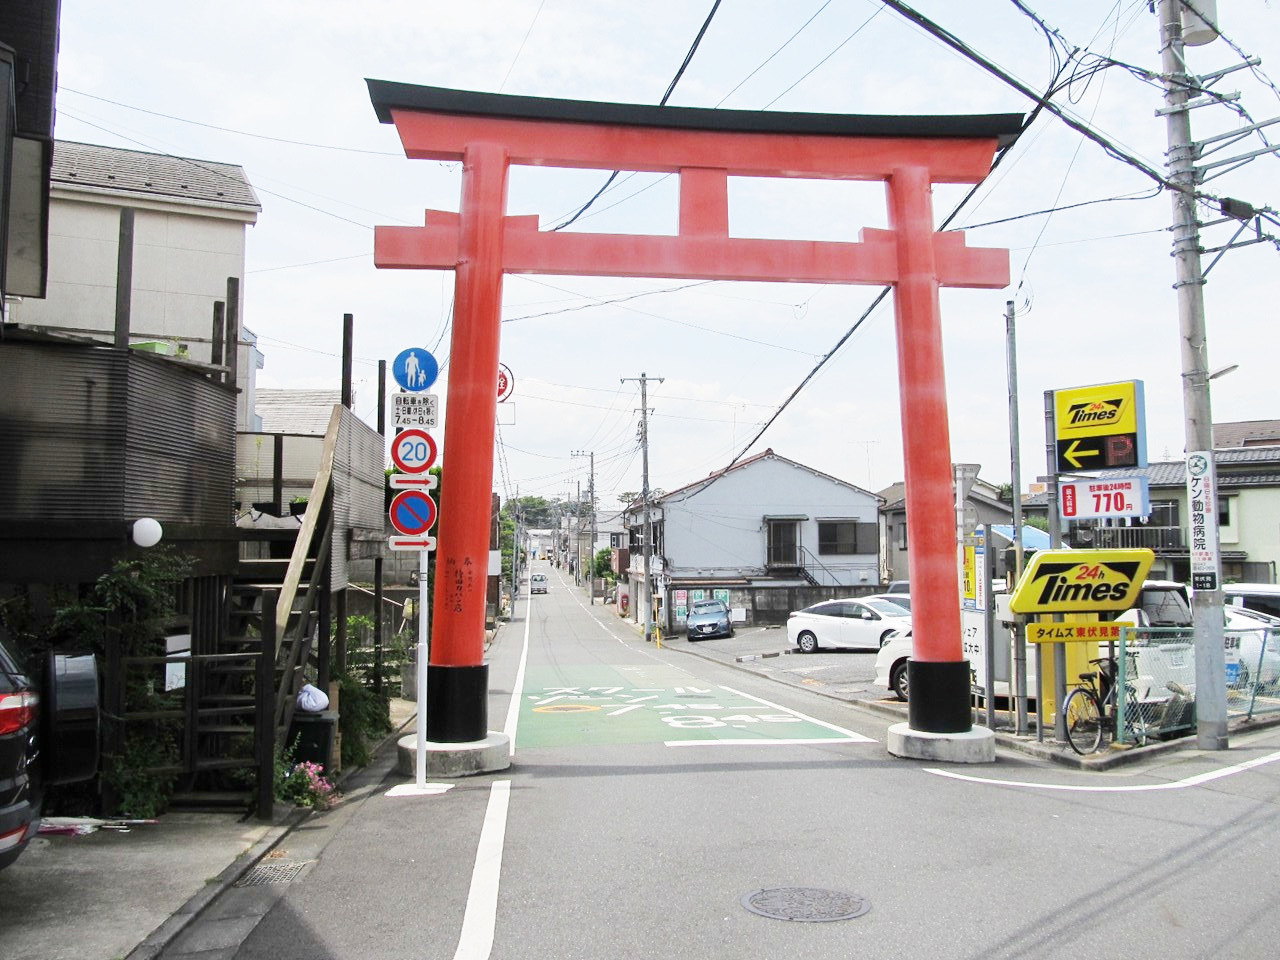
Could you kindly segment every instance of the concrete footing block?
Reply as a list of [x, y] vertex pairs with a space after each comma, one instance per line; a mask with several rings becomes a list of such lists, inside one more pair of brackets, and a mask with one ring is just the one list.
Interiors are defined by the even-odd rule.
[[914, 730], [906, 723], [899, 723], [888, 728], [887, 747], [891, 755], [904, 758], [953, 763], [990, 763], [995, 761], [995, 735], [992, 730], [982, 727], [975, 727], [963, 733], [934, 733]]
[[[510, 768], [510, 738], [504, 733], [490, 731], [484, 740], [458, 743], [443, 743], [427, 741], [426, 775], [430, 778], [455, 778], [500, 771]], [[417, 734], [411, 734], [397, 740], [397, 773], [413, 778], [416, 774], [417, 748]]]

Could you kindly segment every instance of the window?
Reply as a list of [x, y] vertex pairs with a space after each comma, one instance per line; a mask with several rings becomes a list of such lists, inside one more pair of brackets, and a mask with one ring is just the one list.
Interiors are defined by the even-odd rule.
[[1153, 501], [1149, 522], [1151, 526], [1170, 527], [1180, 527], [1178, 501]]
[[768, 520], [768, 531], [767, 558], [769, 566], [798, 566], [798, 522], [791, 520]]
[[908, 548], [907, 525], [904, 520], [897, 525], [897, 548], [904, 551]]
[[1232, 497], [1219, 497], [1217, 502], [1218, 504], [1218, 523], [1220, 527], [1229, 527], [1232, 525], [1231, 514]]
[[819, 542], [819, 554], [827, 555], [834, 554], [855, 554], [859, 552], [857, 548], [857, 521], [839, 521], [819, 522], [818, 526]]

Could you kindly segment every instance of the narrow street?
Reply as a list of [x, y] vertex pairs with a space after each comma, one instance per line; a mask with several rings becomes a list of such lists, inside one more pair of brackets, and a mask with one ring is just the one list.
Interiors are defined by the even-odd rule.
[[[1112, 774], [1084, 773], [1002, 754], [996, 765], [939, 771], [888, 756], [882, 741], [890, 720], [807, 691], [728, 667], [643, 641], [630, 624], [587, 599], [560, 571], [539, 563], [549, 576], [549, 594], [523, 598], [492, 649], [490, 727], [515, 732], [513, 766], [501, 775], [465, 779], [440, 797], [387, 798], [396, 774], [285, 838], [286, 856], [316, 860], [290, 884], [277, 884], [259, 918], [244, 900], [244, 939], [238, 951], [194, 952], [203, 919], [164, 956], [263, 958], [367, 957], [478, 958], [828, 958], [854, 955], [959, 958], [1075, 957], [1086, 939], [1104, 956], [1269, 956], [1279, 891], [1255, 878], [1273, 875], [1280, 850], [1280, 731], [1243, 736], [1227, 756], [1183, 752]], [[796, 888], [752, 902], [805, 919], [834, 910], [862, 914], [834, 922], [788, 922], [754, 913], [742, 903], [753, 891]], [[209, 918], [234, 919], [236, 906], [214, 904]]]

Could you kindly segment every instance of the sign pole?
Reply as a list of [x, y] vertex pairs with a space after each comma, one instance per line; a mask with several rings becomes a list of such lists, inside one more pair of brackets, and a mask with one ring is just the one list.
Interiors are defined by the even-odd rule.
[[416, 732], [417, 730], [415, 781], [417, 789], [424, 790], [426, 783], [427, 749], [427, 697], [428, 693], [427, 670], [429, 655], [429, 600], [430, 594], [428, 582], [429, 551], [424, 549], [419, 552], [419, 594], [418, 613], [417, 674], [416, 681], [417, 703]]

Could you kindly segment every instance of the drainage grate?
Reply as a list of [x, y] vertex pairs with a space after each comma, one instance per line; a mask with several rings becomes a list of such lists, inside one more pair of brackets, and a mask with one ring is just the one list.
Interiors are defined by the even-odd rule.
[[295, 878], [307, 866], [316, 861], [308, 860], [306, 861], [274, 861], [270, 863], [259, 863], [246, 872], [234, 885], [239, 887], [288, 882]]
[[749, 911], [768, 918], [804, 922], [824, 922], [856, 918], [868, 912], [872, 906], [868, 900], [856, 894], [818, 888], [798, 887], [781, 887], [756, 890], [742, 897], [741, 903]]

